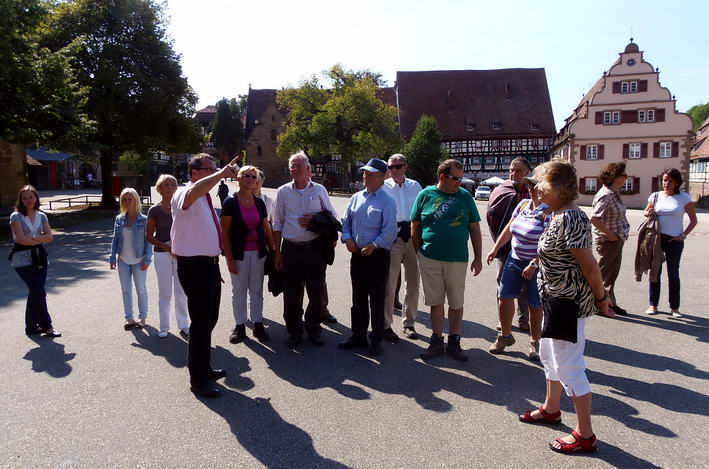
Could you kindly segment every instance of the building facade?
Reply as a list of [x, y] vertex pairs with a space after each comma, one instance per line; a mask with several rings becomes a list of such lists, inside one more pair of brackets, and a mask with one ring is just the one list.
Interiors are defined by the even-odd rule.
[[401, 135], [407, 140], [411, 137], [421, 115], [426, 114], [436, 118], [444, 147], [450, 155], [463, 163], [465, 175], [478, 182], [494, 176], [508, 178], [509, 163], [516, 157], [524, 157], [534, 165], [541, 163], [549, 159], [551, 146], [556, 131], [548, 88], [544, 69], [517, 69], [398, 72], [396, 84], [397, 99]]
[[659, 70], [644, 60], [643, 53], [632, 40], [619, 57], [587, 93], [573, 112], [555, 139], [553, 153], [567, 160], [575, 166], [579, 179], [579, 203], [590, 205], [601, 184], [598, 176], [604, 166], [611, 162], [626, 162], [627, 183], [621, 190], [626, 207], [641, 208], [646, 205], [648, 195], [660, 187], [659, 177], [664, 169], [672, 167], [679, 169], [687, 181], [689, 173], [689, 158], [692, 134], [692, 122], [689, 116], [676, 110], [676, 101], [668, 89], [662, 86], [659, 80]]
[[703, 208], [709, 208], [709, 117], [702, 124], [695, 135], [692, 145], [690, 157], [689, 184], [689, 191], [697, 206]]

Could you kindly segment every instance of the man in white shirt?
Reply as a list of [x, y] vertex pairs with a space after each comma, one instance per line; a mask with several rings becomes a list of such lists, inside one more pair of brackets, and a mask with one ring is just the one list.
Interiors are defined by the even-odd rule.
[[214, 386], [213, 381], [227, 376], [225, 370], [216, 370], [211, 368], [211, 335], [218, 319], [222, 281], [219, 268], [219, 257], [222, 247], [222, 232], [209, 192], [222, 178], [235, 176], [237, 172], [236, 159], [218, 171], [215, 162], [210, 155], [203, 153], [191, 158], [188, 164], [190, 182], [177, 190], [172, 199], [173, 224], [171, 230], [172, 252], [177, 258], [178, 277], [188, 300], [188, 309], [191, 321], [188, 351], [188, 365], [192, 393], [207, 397], [220, 397], [220, 390]]
[[404, 263], [405, 287], [405, 300], [402, 306], [403, 333], [410, 339], [415, 339], [417, 334], [414, 328], [418, 309], [419, 287], [419, 274], [416, 252], [410, 239], [410, 216], [412, 207], [418, 194], [422, 189], [418, 182], [405, 177], [408, 168], [405, 156], [401, 154], [393, 154], [388, 160], [389, 173], [391, 177], [385, 180], [383, 188], [385, 192], [393, 198], [396, 204], [397, 213], [398, 235], [390, 251], [390, 267], [385, 304], [385, 328], [383, 338], [390, 341], [397, 341], [398, 337], [392, 328], [396, 287], [401, 271], [401, 264]]
[[[276, 268], [283, 271], [284, 318], [289, 336], [288, 347], [297, 347], [300, 342], [304, 326], [312, 345], [322, 346], [320, 319], [322, 311], [322, 299], [326, 265], [321, 242], [318, 235], [306, 228], [313, 215], [322, 211], [328, 211], [337, 219], [337, 215], [323, 186], [311, 181], [309, 159], [303, 151], [289, 157], [289, 169], [293, 180], [277, 189], [273, 221], [274, 240], [276, 245], [275, 260]], [[304, 287], [308, 295], [308, 303], [303, 321], [303, 299]]]

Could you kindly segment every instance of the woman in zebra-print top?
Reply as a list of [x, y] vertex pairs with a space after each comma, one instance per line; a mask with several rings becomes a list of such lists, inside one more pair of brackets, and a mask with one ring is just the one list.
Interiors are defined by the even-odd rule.
[[577, 196], [578, 188], [575, 169], [570, 164], [557, 161], [544, 163], [540, 171], [540, 181], [536, 188], [541, 192], [542, 202], [548, 205], [552, 213], [552, 220], [539, 240], [538, 253], [540, 264], [540, 276], [538, 282], [544, 308], [544, 316], [540, 346], [540, 357], [543, 364], [547, 381], [547, 394], [544, 404], [538, 410], [530, 411], [520, 416], [521, 422], [539, 424], [557, 424], [561, 422], [560, 402], [562, 389], [573, 401], [577, 416], [577, 425], [571, 434], [548, 443], [552, 450], [564, 453], [596, 451], [596, 440], [591, 423], [591, 388], [586, 375], [583, 355], [585, 342], [584, 333], [585, 320], [597, 310], [607, 312], [609, 305], [608, 295], [604, 288], [600, 270], [592, 252], [591, 230], [588, 218], [573, 202]]

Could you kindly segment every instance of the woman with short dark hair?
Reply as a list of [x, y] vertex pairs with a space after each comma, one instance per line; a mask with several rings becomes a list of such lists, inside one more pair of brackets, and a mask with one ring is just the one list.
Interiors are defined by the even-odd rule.
[[598, 311], [607, 312], [609, 302], [598, 265], [592, 253], [590, 224], [585, 213], [574, 204], [578, 191], [576, 171], [569, 163], [553, 161], [543, 164], [538, 175], [540, 180], [536, 187], [540, 194], [542, 202], [548, 205], [551, 212], [551, 221], [539, 240], [538, 249], [540, 273], [539, 288], [544, 308], [544, 314], [539, 352], [547, 380], [545, 402], [539, 409], [527, 412], [518, 418], [526, 424], [561, 424], [560, 398], [563, 390], [573, 401], [577, 417], [577, 424], [571, 434], [548, 443], [552, 450], [563, 453], [591, 452], [596, 450], [596, 440], [591, 423], [591, 387], [585, 372], [584, 353], [586, 319]]
[[591, 220], [596, 251], [599, 257], [598, 261], [605, 288], [609, 290], [612, 305], [607, 317], [611, 317], [616, 314], [627, 315], [627, 311], [616, 304], [614, 286], [621, 268], [623, 247], [628, 238], [630, 225], [626, 216], [626, 207], [620, 196], [620, 191], [627, 179], [625, 162], [607, 164], [600, 173], [599, 178], [603, 185], [593, 198]]
[[[646, 217], [657, 216], [661, 240], [661, 248], [664, 253], [667, 264], [669, 291], [669, 300], [672, 317], [681, 319], [682, 315], [679, 311], [680, 303], [680, 286], [679, 267], [685, 239], [698, 223], [695, 207], [690, 195], [680, 190], [683, 180], [680, 172], [674, 168], [664, 170], [662, 177], [662, 184], [663, 190], [651, 194], [648, 199], [648, 204], [643, 212]], [[649, 308], [646, 310], [647, 314], [656, 314], [659, 303], [661, 268], [656, 282], [649, 281]], [[686, 212], [690, 221], [686, 228], [683, 227], [683, 219]]]
[[52, 325], [52, 320], [48, 312], [45, 287], [48, 266], [47, 253], [43, 245], [53, 241], [53, 234], [46, 215], [39, 210], [40, 202], [38, 193], [32, 185], [26, 185], [18, 193], [15, 210], [10, 217], [10, 222], [14, 244], [9, 257], [12, 266], [28, 288], [28, 295], [25, 312], [25, 331], [27, 335], [43, 334], [49, 337], [61, 337], [60, 333], [55, 330]]

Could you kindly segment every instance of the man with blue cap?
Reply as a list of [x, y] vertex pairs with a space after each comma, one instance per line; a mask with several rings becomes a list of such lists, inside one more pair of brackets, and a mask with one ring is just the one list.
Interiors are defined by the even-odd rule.
[[[382, 353], [381, 345], [384, 328], [384, 307], [390, 260], [390, 250], [397, 236], [397, 215], [395, 201], [382, 189], [388, 168], [387, 163], [379, 159], [371, 159], [362, 169], [365, 188], [352, 196], [342, 219], [342, 241], [351, 253], [350, 271], [352, 286], [352, 306], [351, 311], [352, 335], [347, 341], [340, 344], [339, 349], [350, 349], [369, 346], [369, 354], [376, 357]], [[366, 339], [370, 316], [372, 325], [369, 345]]]

